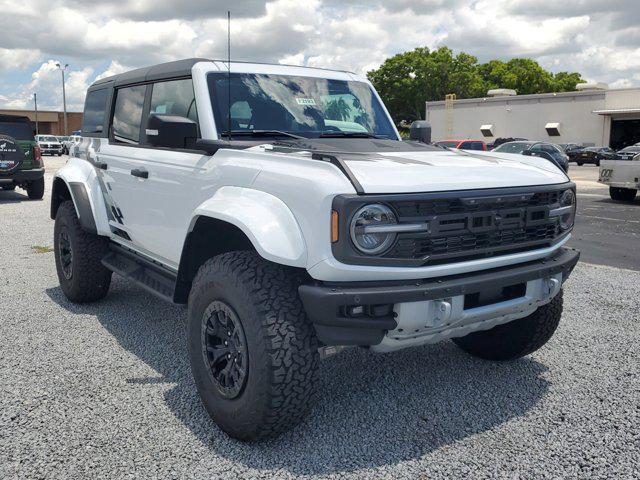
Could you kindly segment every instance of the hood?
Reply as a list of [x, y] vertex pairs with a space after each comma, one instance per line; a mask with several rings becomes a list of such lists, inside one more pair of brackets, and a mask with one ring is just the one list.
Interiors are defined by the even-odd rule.
[[545, 159], [520, 155], [477, 151], [471, 152], [453, 150], [412, 151], [356, 154], [340, 156], [366, 193], [409, 193], [494, 188], [558, 184], [569, 181], [568, 177], [553, 163]]

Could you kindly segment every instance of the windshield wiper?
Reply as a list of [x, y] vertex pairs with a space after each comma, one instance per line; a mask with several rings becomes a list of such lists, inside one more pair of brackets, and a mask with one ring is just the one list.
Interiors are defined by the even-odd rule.
[[306, 137], [301, 136], [291, 133], [285, 131], [275, 130], [233, 130], [231, 131], [225, 131], [221, 133], [221, 136], [231, 137], [234, 136], [247, 136], [260, 137], [277, 136], [281, 136], [298, 139], [305, 139]]
[[334, 131], [325, 132], [320, 134], [318, 138], [372, 138], [383, 139], [389, 137], [374, 134], [366, 132], [348, 132]]

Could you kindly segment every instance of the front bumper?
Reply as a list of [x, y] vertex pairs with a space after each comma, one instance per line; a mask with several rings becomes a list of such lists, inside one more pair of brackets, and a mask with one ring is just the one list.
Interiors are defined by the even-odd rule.
[[[314, 325], [319, 339], [324, 345], [367, 345], [378, 351], [388, 351], [442, 340], [493, 327], [528, 315], [557, 295], [563, 282], [567, 279], [579, 259], [579, 252], [573, 249], [561, 248], [551, 255], [541, 260], [472, 273], [417, 281], [410, 285], [386, 282], [356, 284], [352, 283], [304, 285], [299, 288], [300, 296], [308, 316]], [[352, 315], [353, 308], [362, 314]], [[485, 301], [476, 301], [483, 296]]]
[[44, 168], [36, 168], [38, 169], [20, 170], [16, 170], [8, 174], [0, 174], [0, 185], [14, 184], [18, 184], [29, 181], [37, 180], [43, 177], [45, 172]]

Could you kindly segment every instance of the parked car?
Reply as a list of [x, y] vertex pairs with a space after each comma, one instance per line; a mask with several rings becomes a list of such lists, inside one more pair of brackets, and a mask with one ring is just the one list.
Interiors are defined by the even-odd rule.
[[487, 146], [485, 142], [481, 140], [471, 140], [467, 139], [465, 140], [445, 140], [439, 141], [434, 143], [435, 145], [443, 147], [459, 149], [464, 150], [480, 150], [485, 151], [487, 150]]
[[58, 139], [58, 138], [52, 135], [38, 135], [35, 137], [43, 154], [57, 155], [60, 156], [64, 153], [64, 148], [62, 144]]
[[631, 160], [640, 153], [640, 145], [632, 145], [622, 149], [617, 152], [617, 159], [622, 160]]
[[63, 148], [63, 153], [66, 154], [68, 153], [67, 149], [66, 144], [68, 141], [69, 137], [67, 136], [56, 136], [57, 140], [62, 144]]
[[614, 150], [608, 147], [586, 147], [576, 153], [574, 159], [577, 163], [580, 166], [586, 163], [598, 166], [600, 165], [600, 161], [606, 159], [617, 159], [618, 156]]
[[585, 147], [585, 146], [578, 144], [572, 143], [567, 144], [560, 144], [559, 147], [561, 147], [565, 154], [569, 157], [569, 161], [576, 161], [576, 158], [579, 154]]
[[42, 199], [44, 194], [44, 170], [40, 148], [35, 139], [31, 122], [26, 116], [0, 115], [0, 187], [4, 190], [14, 190], [17, 186], [26, 190], [30, 199]]
[[508, 142], [519, 141], [527, 141], [527, 139], [526, 138], [516, 137], [498, 137], [491, 143], [487, 146], [489, 150], [492, 150], [503, 144]]
[[94, 302], [106, 297], [114, 271], [168, 302], [187, 304], [187, 344], [195, 384], [208, 414], [231, 436], [246, 441], [277, 435], [302, 420], [320, 389], [317, 374], [320, 358], [345, 346], [362, 346], [373, 352], [388, 352], [450, 339], [467, 353], [489, 360], [512, 360], [529, 354], [548, 342], [562, 317], [562, 287], [577, 262], [580, 253], [564, 246], [571, 236], [576, 210], [575, 186], [560, 170], [549, 168], [545, 160], [481, 151], [466, 155], [414, 141], [427, 136], [412, 127], [412, 141], [404, 142], [367, 77], [344, 72], [278, 65], [227, 63], [194, 59], [153, 66], [98, 80], [87, 91], [82, 139], [68, 162], [54, 174], [50, 212], [54, 220], [54, 256], [61, 289], [71, 302]]
[[569, 166], [569, 159], [559, 146], [546, 142], [524, 141], [517, 142], [507, 142], [494, 149], [493, 152], [504, 153], [520, 154], [528, 156], [538, 156], [549, 160], [553, 162], [567, 173]]
[[599, 173], [599, 182], [609, 186], [609, 191], [611, 199], [615, 201], [633, 202], [640, 188], [640, 153], [637, 153], [634, 157], [625, 159], [603, 159], [600, 166]]
[[72, 148], [80, 142], [81, 136], [79, 135], [72, 135], [68, 137], [66, 137], [67, 139], [63, 144], [64, 149], [66, 154], [69, 154]]

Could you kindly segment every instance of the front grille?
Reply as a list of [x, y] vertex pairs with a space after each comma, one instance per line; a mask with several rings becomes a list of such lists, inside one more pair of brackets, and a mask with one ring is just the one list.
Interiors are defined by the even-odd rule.
[[390, 202], [391, 207], [397, 212], [399, 223], [429, 223], [429, 232], [401, 233], [392, 248], [382, 255], [382, 258], [420, 261], [423, 265], [469, 260], [513, 253], [550, 246], [561, 234], [557, 220], [549, 217], [549, 210], [557, 206], [561, 190], [528, 193], [455, 198], [435, 198]]

